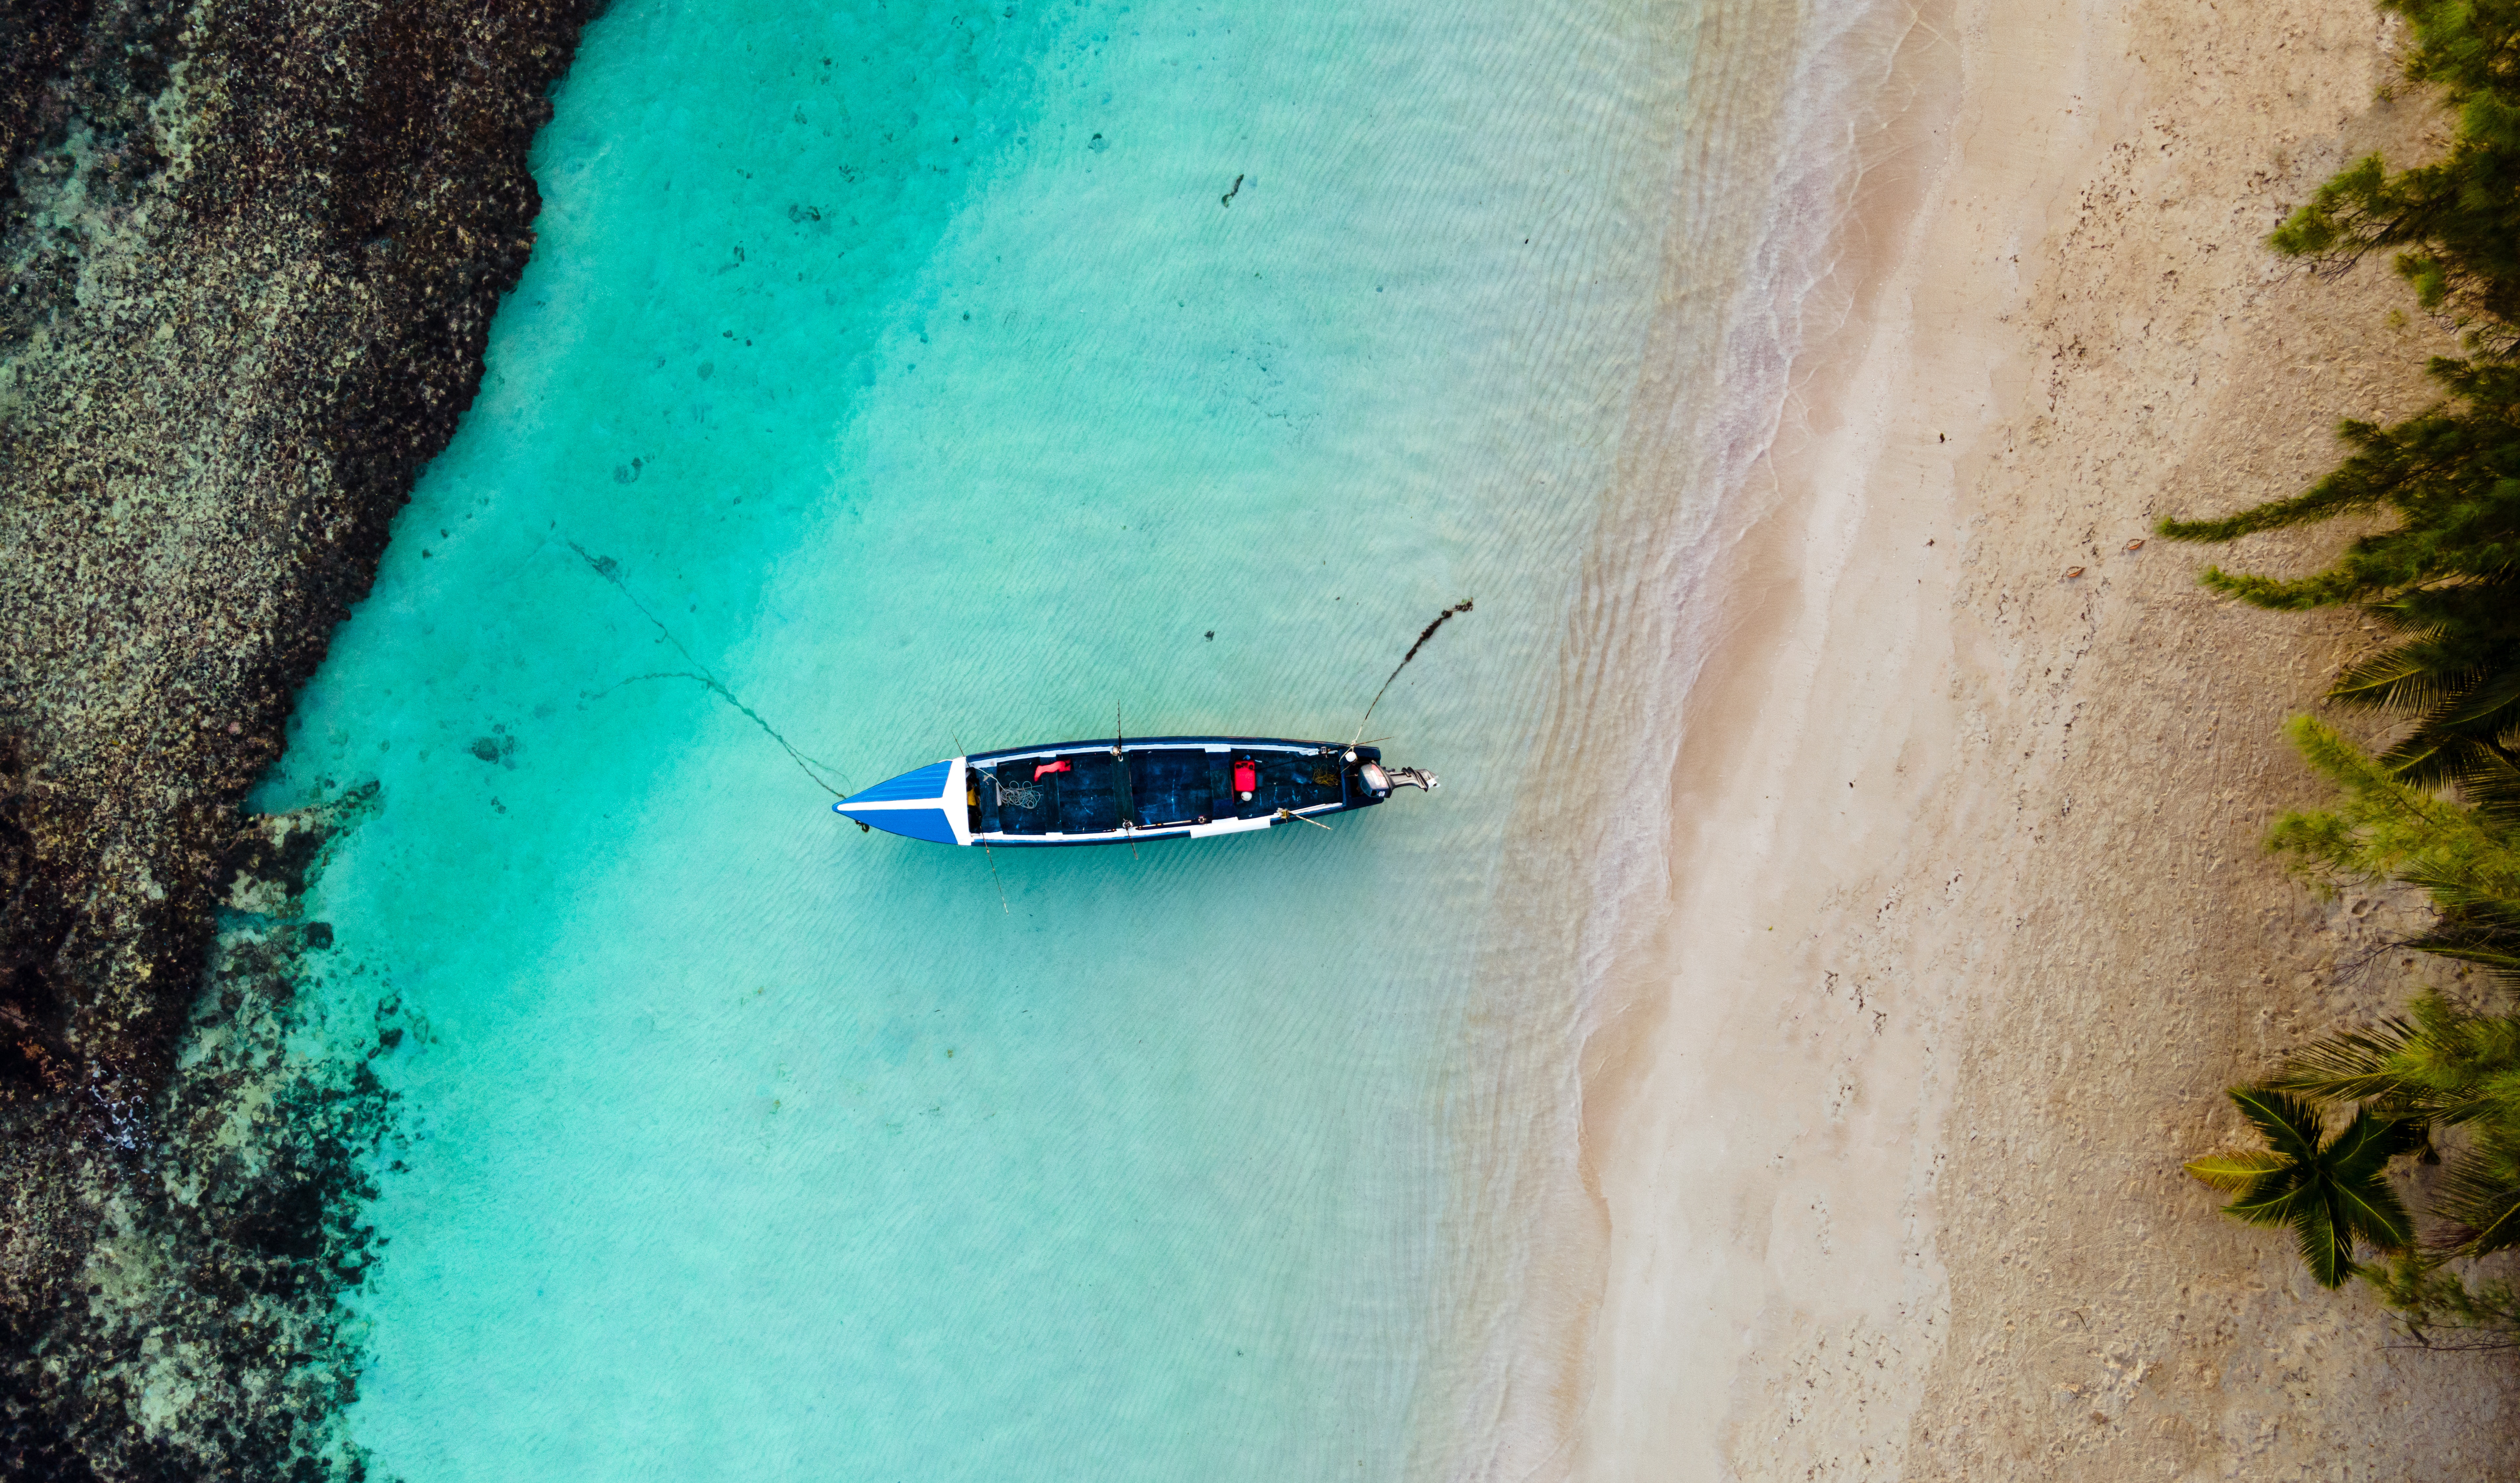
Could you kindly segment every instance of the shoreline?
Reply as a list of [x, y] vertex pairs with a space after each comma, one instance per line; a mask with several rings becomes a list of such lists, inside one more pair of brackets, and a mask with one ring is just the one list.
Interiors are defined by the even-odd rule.
[[[1778, 435], [1748, 482], [1760, 491], [1713, 593], [1718, 637], [1687, 689], [1671, 790], [1670, 893], [1624, 940], [1584, 1056], [1582, 1161], [1607, 1241], [1570, 1462], [1577, 1477], [1993, 1476], [2028, 1463], [2092, 1478], [2267, 1471], [2319, 1458], [2424, 1467], [2503, 1462], [2520, 1387], [2473, 1357], [2392, 1354], [2376, 1304], [2312, 1288], [2283, 1243], [2228, 1222], [2177, 1170], [2227, 1131], [2219, 1090], [2288, 1043], [2403, 997], [2395, 972], [2335, 984], [2327, 971], [2404, 907], [2317, 903], [2254, 847], [2272, 814], [2313, 794], [2274, 728], [2315, 701], [2344, 625], [2219, 606], [2193, 585], [2200, 553], [2146, 539], [2152, 519], [2286, 493], [2335, 462], [2334, 418], [2412, 409], [2432, 329], [2387, 322], [2412, 299], [2382, 264], [2330, 284], [2283, 270], [2260, 239], [2330, 171], [2378, 146], [2403, 156], [2423, 123], [2411, 103], [2377, 104], [2383, 21], [2363, 0], [2236, 16], [2052, 5], [2032, 16], [1964, 3], [1918, 25], [1957, 44], [1950, 128], [1908, 109], [1849, 219], [1852, 315], [1799, 354]], [[2251, 563], [2282, 565], [2318, 542], [2245, 545]], [[1880, 194], [1901, 166], [1931, 187], [1907, 206]]]
[[[1485, 1068], [1488, 1084], [1450, 1112], [1487, 1151], [1454, 1245], [1462, 1257], [1440, 1301], [1465, 1323], [1438, 1348], [1462, 1357], [1431, 1414], [1419, 1470], [1437, 1476], [1522, 1478], [1565, 1476], [1593, 1384], [1588, 1349], [1600, 1303], [1606, 1232], [1585, 1126], [1603, 1079], [1589, 1069], [1619, 1011], [1602, 989], [1607, 966], [1634, 956], [1650, 914], [1638, 906], [1666, 885], [1668, 830], [1652, 817], [1659, 800], [1632, 782], [1672, 768], [1676, 673], [1714, 645], [1696, 592], [1725, 577], [1741, 517], [1738, 483], [1753, 478], [1800, 368], [1794, 349], [1807, 322], [1842, 327], [1856, 294], [1843, 286], [1848, 179], [1861, 172], [1870, 126], [1897, 127], [1876, 112], [1882, 67], [1918, 30], [1905, 6], [1874, 0], [1803, 29], [1770, 25], [1758, 0], [1708, 0], [1691, 22], [1695, 34], [1645, 355], [1560, 643], [1555, 690], [1535, 726], [1531, 771], [1553, 782], [1519, 802], [1476, 976], [1483, 999], [1467, 1019], [1462, 1062]], [[1483, 1450], [1459, 1452], [1462, 1435], [1486, 1438]]]

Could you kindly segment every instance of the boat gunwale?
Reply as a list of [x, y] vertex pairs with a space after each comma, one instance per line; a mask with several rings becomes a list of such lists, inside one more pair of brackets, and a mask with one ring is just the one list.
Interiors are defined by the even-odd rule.
[[962, 760], [971, 766], [1040, 757], [1101, 752], [1106, 755], [1115, 744], [1127, 751], [1188, 749], [1192, 747], [1232, 750], [1237, 747], [1318, 754], [1328, 754], [1341, 750], [1339, 743], [1296, 739], [1213, 736], [1153, 737], [1125, 742], [1121, 739], [1091, 739], [1052, 744], [1039, 744], [967, 754]]
[[[977, 831], [968, 827], [972, 816], [947, 801], [975, 786], [979, 772], [1006, 764], [1069, 757], [1193, 750], [1216, 754], [1262, 753], [1293, 757], [1336, 755], [1347, 749], [1335, 742], [1289, 738], [1201, 735], [1083, 740], [965, 754], [923, 766], [947, 766], [943, 790], [934, 798], [878, 799], [863, 804], [863, 814], [851, 808], [851, 799], [834, 802], [832, 811], [892, 832], [904, 832], [883, 822], [882, 814], [934, 811], [944, 817], [954, 844], [1015, 847], [1063, 847], [1207, 838], [1265, 830], [1286, 820], [1362, 810], [1384, 800], [1351, 793], [1348, 767], [1341, 768], [1341, 798], [1254, 816], [1229, 815], [1206, 821], [1179, 820], [1089, 831], [1027, 833]], [[1379, 758], [1379, 748], [1360, 745], [1352, 749], [1360, 758]]]
[[[1320, 814], [1362, 810], [1383, 800], [1345, 800], [1247, 818], [1216, 819], [1205, 825], [1183, 821], [1112, 831], [1072, 833], [1015, 834], [972, 832], [970, 841], [999, 845], [1050, 845], [1152, 842], [1165, 839], [1217, 837], [1225, 833], [1251, 832], [1273, 826], [1285, 817], [1307, 818]], [[1238, 827], [1221, 829], [1216, 826], [1230, 824]]]

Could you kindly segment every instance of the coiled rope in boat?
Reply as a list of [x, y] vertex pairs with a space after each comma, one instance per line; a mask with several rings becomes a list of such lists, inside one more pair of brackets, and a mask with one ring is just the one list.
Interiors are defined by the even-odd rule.
[[1039, 806], [1042, 789], [1036, 785], [1018, 785], [1011, 786], [1005, 784], [995, 772], [983, 771], [978, 775], [989, 783], [994, 790], [998, 806], [1003, 809], [1011, 799], [1018, 809], [1031, 809]]

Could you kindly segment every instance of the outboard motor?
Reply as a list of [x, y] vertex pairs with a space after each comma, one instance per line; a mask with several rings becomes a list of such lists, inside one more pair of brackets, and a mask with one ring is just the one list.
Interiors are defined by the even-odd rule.
[[1416, 768], [1386, 768], [1378, 761], [1369, 760], [1361, 763], [1358, 769], [1359, 780], [1368, 794], [1377, 800], [1386, 799], [1397, 786], [1412, 786], [1430, 792], [1441, 785], [1431, 773]]

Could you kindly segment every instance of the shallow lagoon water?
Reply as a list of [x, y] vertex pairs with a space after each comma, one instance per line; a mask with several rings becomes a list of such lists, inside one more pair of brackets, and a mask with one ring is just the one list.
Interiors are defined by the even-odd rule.
[[[335, 1030], [308, 1054], [364, 1055], [382, 1009], [405, 1033], [377, 1062], [403, 1101], [372, 1219], [390, 1243], [354, 1299], [369, 1337], [353, 1431], [382, 1473], [417, 1480], [534, 1477], [1266, 1479], [1439, 1475], [1485, 1447], [1484, 1289], [1448, 1270], [1519, 1123], [1497, 1108], [1563, 1095], [1478, 1055], [1499, 996], [1476, 972], [1563, 945], [1491, 942], [1508, 820], [1552, 783], [1531, 762], [1650, 326], [1687, 33], [1672, 5], [862, 5], [822, 17], [758, 0], [624, 0], [592, 27], [534, 157], [546, 203], [532, 265], [495, 325], [482, 395], [404, 514], [374, 593], [339, 634], [259, 802], [289, 808], [377, 780], [381, 800], [320, 880], [313, 909], [336, 932], [318, 995]], [[1315, 829], [1124, 851], [959, 852], [848, 829], [765, 725], [851, 788], [956, 751], [1109, 731], [1343, 736], [1420, 625], [1460, 597], [1477, 601], [1396, 684], [1374, 720], [1389, 756], [1440, 772], [1445, 789]], [[1535, 990], [1530, 1034], [1561, 1033], [1565, 1006]]]

